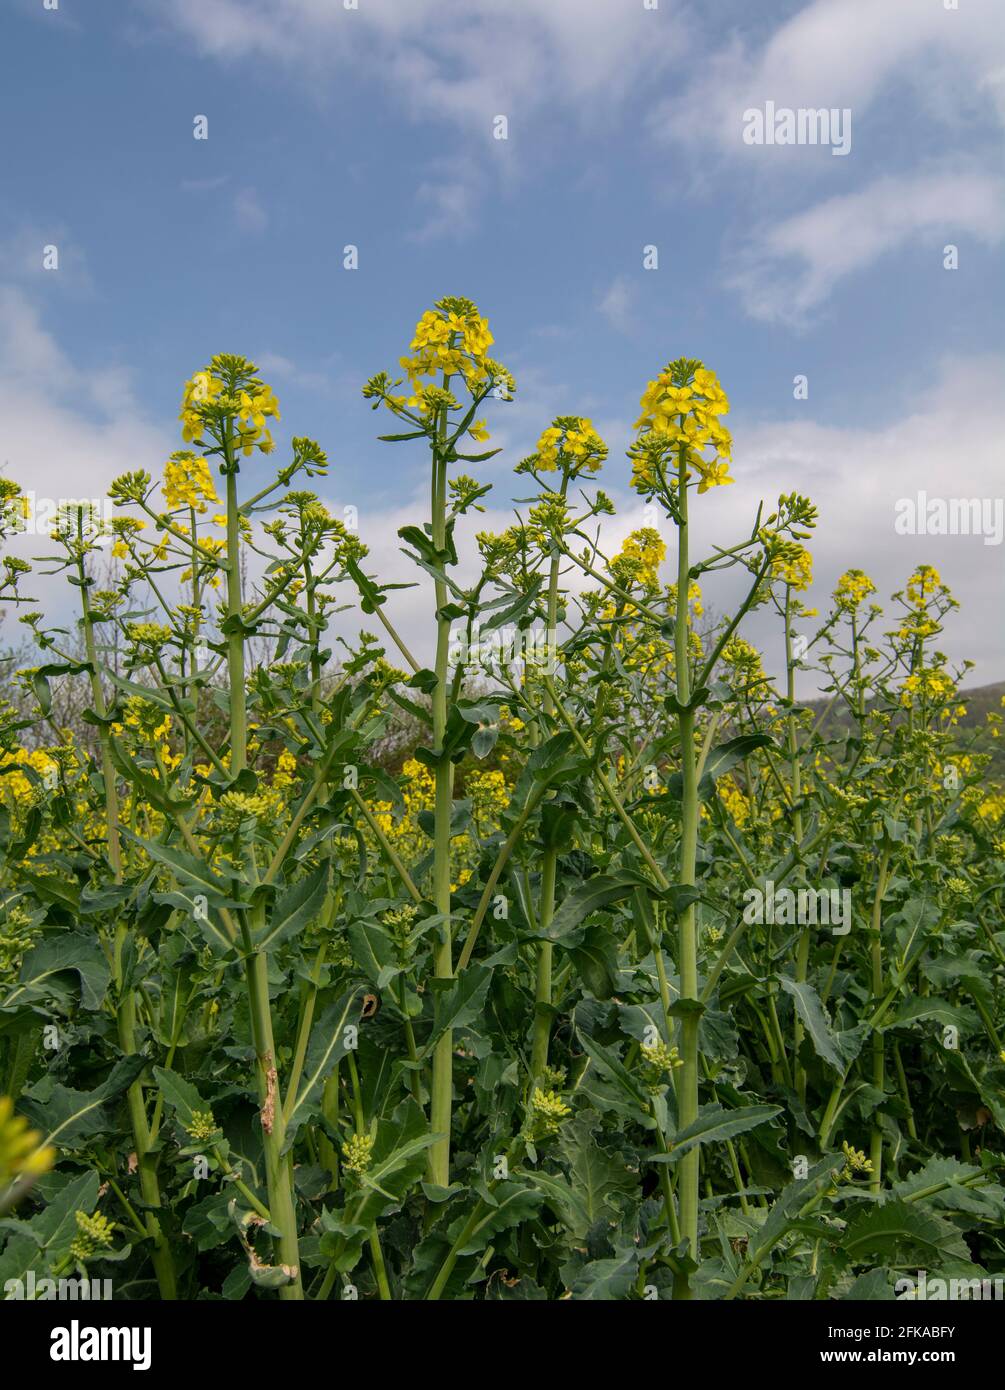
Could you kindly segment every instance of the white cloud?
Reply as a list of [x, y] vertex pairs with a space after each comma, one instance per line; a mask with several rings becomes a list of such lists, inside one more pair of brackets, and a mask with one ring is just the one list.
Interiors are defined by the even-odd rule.
[[[1005, 678], [1005, 630], [1000, 620], [1004, 546], [985, 545], [980, 536], [900, 536], [894, 529], [897, 502], [926, 491], [930, 498], [1003, 498], [1005, 489], [999, 442], [1005, 433], [1005, 400], [1000, 389], [1005, 360], [999, 356], [945, 360], [937, 377], [919, 390], [918, 400], [875, 429], [770, 420], [750, 426], [741, 419], [734, 423], [734, 486], [707, 493], [692, 510], [697, 534], [694, 553], [701, 553], [713, 542], [730, 543], [748, 531], [759, 499], [770, 507], [781, 493], [795, 490], [809, 496], [820, 510], [819, 524], [809, 545], [814, 555], [815, 585], [808, 600], [823, 611], [838, 576], [850, 567], [864, 568], [878, 586], [878, 599], [892, 612], [886, 601], [919, 563], [934, 564], [961, 604], [960, 610], [949, 617], [938, 645], [955, 663], [969, 658], [978, 664], [967, 685]], [[776, 667], [779, 656], [777, 629], [766, 612], [753, 615], [748, 629], [751, 639], [765, 646]], [[724, 610], [739, 592], [741, 581], [735, 577], [707, 590], [716, 606]]]
[[[130, 371], [119, 366], [95, 367], [77, 365], [63, 350], [44, 326], [34, 305], [18, 287], [0, 284], [0, 416], [4, 423], [0, 471], [38, 499], [102, 499], [115, 475], [143, 466], [153, 473], [176, 445], [174, 433], [152, 424], [135, 398]], [[48, 578], [36, 572], [22, 586], [22, 592], [40, 600], [42, 609], [53, 619], [65, 622], [74, 596], [60, 576]], [[52, 551], [44, 537], [24, 534], [5, 541], [6, 550], [28, 560]], [[5, 640], [16, 641], [16, 630], [5, 624]], [[14, 614], [13, 605], [5, 604], [9, 625]]]
[[246, 188], [237, 193], [234, 200], [234, 212], [238, 225], [243, 231], [254, 233], [263, 231], [268, 225], [268, 215], [262, 204], [257, 191], [253, 188]]
[[599, 310], [613, 330], [629, 336], [635, 329], [635, 317], [636, 287], [624, 276], [617, 276], [605, 292], [598, 305]]
[[[947, 361], [916, 402], [892, 415], [888, 423], [871, 429], [794, 421], [735, 422], [735, 484], [698, 497], [692, 510], [692, 560], [713, 555], [713, 546], [733, 544], [749, 534], [760, 501], [770, 511], [780, 494], [799, 490], [819, 508], [819, 524], [809, 544], [814, 556], [815, 585], [806, 598], [823, 612], [839, 576], [848, 568], [862, 568], [872, 577], [892, 627], [896, 610], [888, 601], [920, 563], [934, 564], [962, 606], [949, 617], [938, 644], [955, 665], [969, 659], [977, 664], [963, 684], [975, 685], [1005, 678], [1005, 632], [999, 619], [1003, 546], [985, 545], [980, 536], [900, 536], [895, 529], [898, 501], [926, 492], [930, 498], [1002, 498], [1005, 492], [998, 441], [1005, 435], [1005, 402], [999, 388], [1005, 360], [991, 357]], [[387, 611], [420, 662], [430, 660], [432, 595], [425, 578], [401, 552], [397, 528], [423, 520], [429, 507], [425, 488], [419, 486], [407, 501], [387, 508], [360, 508], [360, 536], [372, 549], [365, 568], [385, 582], [417, 582], [418, 587], [393, 593]], [[614, 500], [618, 515], [600, 522], [601, 548], [611, 556], [631, 529], [655, 523], [627, 487], [628, 467], [622, 455], [623, 429], [598, 420], [601, 433], [612, 438], [612, 457], [597, 481]], [[501, 529], [513, 523], [514, 515], [498, 507], [481, 516], [460, 521], [457, 531], [461, 583], [472, 582], [477, 573], [474, 532]], [[742, 633], [764, 651], [767, 669], [778, 671], [783, 660], [779, 624], [769, 610], [762, 609], [745, 618]], [[729, 612], [746, 588], [741, 568], [702, 579], [706, 606], [717, 613]], [[339, 630], [348, 638], [357, 630], [355, 614], [339, 617]], [[808, 697], [817, 689], [815, 675], [806, 673], [799, 693]], [[507, 469], [519, 454], [510, 450], [490, 467]], [[587, 586], [577, 576], [567, 574], [562, 583], [575, 592]], [[672, 552], [662, 570], [667, 583], [675, 577]], [[659, 528], [672, 551], [673, 533], [665, 518]]]
[[871, 265], [883, 256], [913, 242], [927, 244], [933, 273], [942, 273], [943, 246], [972, 236], [984, 244], [997, 244], [1005, 234], [1005, 182], [976, 172], [939, 173], [880, 178], [858, 192], [830, 198], [782, 221], [757, 230], [740, 253], [728, 283], [740, 292], [746, 309], [755, 318], [799, 324], [828, 297], [838, 281]]
[[496, 0], [468, 0], [462, 5], [446, 6], [439, 0], [365, 0], [353, 11], [334, 0], [147, 0], [152, 19], [170, 23], [194, 42], [202, 53], [232, 64], [256, 55], [336, 81], [350, 65], [380, 75], [413, 112], [447, 118], [487, 131], [494, 114], [517, 116], [561, 100], [585, 121], [606, 119], [612, 104], [646, 80], [651, 80], [687, 49], [687, 32], [682, 18], [668, 3], [655, 11], [621, 0], [512, 0], [503, 6]]
[[65, 291], [86, 297], [93, 293], [93, 285], [84, 252], [67, 226], [61, 223], [46, 226], [24, 223], [0, 244], [0, 280], [12, 284], [29, 285], [34, 289]]
[[875, 103], [901, 85], [913, 86], [919, 104], [949, 124], [991, 108], [1005, 115], [1001, 70], [1005, 48], [1005, 29], [998, 0], [966, 0], [954, 11], [933, 0], [811, 0], [773, 31], [759, 46], [748, 45], [736, 34], [704, 59], [692, 82], [663, 102], [654, 114], [654, 127], [667, 140], [685, 146], [698, 161], [713, 153], [744, 159], [750, 165], [807, 164], [798, 156], [820, 157], [833, 166], [829, 151], [745, 146], [742, 137], [744, 111], [774, 101], [779, 108], [851, 108], [854, 122], [861, 123]]
[[[999, 442], [1005, 434], [1005, 402], [1000, 387], [1005, 360], [994, 357], [949, 360], [913, 401], [879, 427], [827, 426], [807, 421], [734, 421], [736, 484], [696, 499], [693, 556], [709, 553], [713, 544], [730, 544], [747, 534], [760, 499], [771, 505], [782, 491], [808, 493], [821, 512], [812, 546], [817, 584], [808, 598], [822, 608], [840, 573], [857, 566], [871, 574], [884, 600], [920, 562], [936, 565], [962, 605], [939, 641], [953, 661], [976, 660], [971, 685], [1005, 676], [1005, 635], [1000, 616], [1002, 549], [970, 536], [900, 536], [894, 529], [897, 502], [925, 490], [932, 497], [1001, 497], [1005, 491]], [[130, 374], [122, 368], [78, 365], [60, 348], [21, 289], [0, 286], [0, 409], [4, 423], [1, 471], [41, 497], [102, 497], [116, 475], [141, 466], [154, 474], [177, 443], [175, 421], [152, 422], [131, 388]], [[360, 507], [360, 536], [372, 549], [366, 567], [384, 582], [419, 582], [419, 587], [394, 593], [388, 611], [419, 658], [426, 661], [432, 599], [422, 577], [401, 553], [397, 527], [426, 517], [428, 489], [419, 482], [402, 501]], [[511, 466], [532, 443], [541, 421], [570, 407], [563, 383], [522, 371], [528, 387], [521, 400], [495, 413], [492, 440], [507, 451], [478, 471], [508, 496]], [[620, 513], [603, 526], [603, 545], [613, 553], [629, 529], [651, 522], [627, 487], [624, 422], [596, 419], [597, 428], [612, 444], [611, 460], [597, 481], [614, 498]], [[474, 576], [474, 532], [503, 529], [514, 517], [498, 502], [490, 512], [463, 520], [457, 530], [463, 578]], [[32, 576], [26, 591], [39, 598], [50, 617], [66, 619], [70, 598], [62, 581]], [[770, 665], [778, 665], [778, 632], [766, 613], [757, 613], [743, 630], [764, 648]], [[707, 600], [722, 612], [738, 596], [742, 578], [733, 574], [705, 584]], [[293, 378], [298, 366], [288, 358], [268, 353], [259, 359], [264, 371]], [[47, 549], [35, 536], [15, 540], [13, 552], [28, 558]], [[338, 617], [338, 630], [350, 638], [361, 626], [358, 613]], [[348, 498], [337, 496], [337, 474], [324, 490], [337, 515]], [[592, 403], [577, 398], [574, 409], [590, 411]]]
[[450, 160], [434, 160], [425, 165], [423, 178], [416, 190], [416, 201], [422, 221], [409, 233], [411, 240], [422, 242], [448, 237], [460, 238], [466, 235], [475, 225], [477, 205], [485, 184], [485, 174], [474, 160], [462, 157]]

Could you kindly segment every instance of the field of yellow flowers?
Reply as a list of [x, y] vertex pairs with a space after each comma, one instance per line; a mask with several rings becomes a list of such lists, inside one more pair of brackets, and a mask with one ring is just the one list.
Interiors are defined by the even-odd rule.
[[[362, 390], [394, 444], [429, 458], [430, 510], [398, 533], [429, 598], [425, 635], [395, 626], [395, 589], [369, 568], [366, 545], [309, 488], [328, 468], [323, 448], [303, 436], [273, 469], [277, 399], [246, 359], [220, 354], [184, 385], [180, 448], [156, 478], [137, 470], [115, 480], [111, 521], [80, 505], [59, 513], [44, 561], [74, 592], [77, 630], [54, 627], [22, 597], [28, 566], [5, 558], [0, 587], [39, 651], [17, 680], [34, 707], [7, 701], [0, 715], [0, 1288], [12, 1299], [50, 1279], [103, 1278], [125, 1299], [622, 1300], [889, 1299], [905, 1269], [965, 1280], [1004, 1274], [1002, 1153], [1005, 1124], [1005, 797], [961, 723], [967, 705], [938, 642], [956, 604], [935, 568], [921, 565], [887, 598], [858, 567], [842, 575], [825, 613], [807, 608], [816, 508], [795, 491], [750, 516], [749, 531], [699, 553], [690, 522], [732, 479], [727, 393], [710, 367], [680, 357], [646, 384], [629, 454], [632, 487], [656, 519], [608, 555], [598, 539], [614, 505], [597, 484], [608, 450], [588, 418], [559, 416], [516, 468], [525, 503], [507, 531], [477, 534], [479, 573], [458, 565], [457, 536], [476, 523], [488, 487], [467, 472], [491, 457], [491, 419], [515, 393], [485, 319], [471, 301], [447, 297], [421, 316], [399, 373], [377, 373]], [[736, 611], [703, 623], [703, 576], [732, 569], [745, 583]], [[777, 649], [759, 652], [742, 631], [754, 608], [775, 614]], [[336, 658], [333, 615], [350, 603], [367, 630]], [[73, 731], [53, 717], [54, 691], [80, 688], [85, 721]], [[22, 491], [1, 481], [0, 528], [18, 529]], [[823, 705], [796, 699], [796, 671], [815, 671]], [[419, 733], [399, 757], [380, 752], [403, 721]], [[95, 577], [109, 542], [117, 565], [108, 588]]]

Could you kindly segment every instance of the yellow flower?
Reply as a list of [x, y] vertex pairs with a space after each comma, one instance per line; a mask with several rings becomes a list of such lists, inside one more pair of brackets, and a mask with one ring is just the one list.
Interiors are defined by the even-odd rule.
[[787, 586], [795, 590], [805, 590], [812, 582], [812, 554], [804, 547], [798, 547], [798, 553], [788, 554], [774, 562], [773, 571]]
[[79, 1210], [74, 1214], [79, 1234], [70, 1245], [70, 1252], [77, 1260], [85, 1261], [101, 1249], [111, 1247], [113, 1240], [114, 1225], [108, 1218], [97, 1212], [90, 1216]]
[[654, 528], [641, 528], [629, 534], [617, 556], [611, 562], [611, 571], [622, 585], [636, 581], [650, 591], [659, 588], [659, 567], [666, 555], [666, 545]]
[[15, 1179], [39, 1177], [53, 1168], [57, 1151], [51, 1146], [40, 1147], [41, 1133], [30, 1129], [26, 1119], [14, 1114], [13, 1101], [10, 1096], [0, 1096], [0, 1195]]
[[343, 1166], [346, 1172], [359, 1176], [365, 1173], [370, 1166], [372, 1159], [372, 1152], [374, 1144], [374, 1137], [367, 1134], [354, 1134], [342, 1145], [343, 1159]]
[[876, 592], [875, 585], [864, 572], [858, 569], [850, 569], [840, 577], [833, 596], [838, 609], [850, 613], [855, 613], [867, 596]]
[[207, 510], [207, 503], [220, 503], [206, 458], [184, 451], [177, 451], [166, 464], [162, 491], [169, 508], [173, 509], [184, 507], [203, 513]]
[[571, 1109], [556, 1091], [535, 1088], [531, 1101], [531, 1116], [535, 1132], [542, 1137], [550, 1136], [558, 1133], [562, 1121], [572, 1113]]
[[539, 471], [553, 471], [561, 467], [574, 472], [584, 468], [592, 472], [599, 470], [608, 452], [607, 445], [594, 429], [592, 421], [587, 418], [567, 416], [557, 418], [541, 435], [537, 444], [536, 455], [529, 461], [534, 463]]
[[700, 478], [698, 489], [699, 494], [704, 493], [714, 487], [731, 484], [735, 481], [729, 474], [729, 463], [723, 459], [718, 459], [709, 464], [696, 461], [699, 470]]

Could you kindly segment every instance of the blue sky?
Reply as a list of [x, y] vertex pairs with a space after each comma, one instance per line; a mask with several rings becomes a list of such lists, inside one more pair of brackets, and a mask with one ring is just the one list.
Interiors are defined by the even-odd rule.
[[[517, 375], [519, 400], [489, 421], [504, 453], [481, 470], [503, 507], [512, 490], [509, 471], [555, 413], [587, 413], [613, 446], [603, 485], [625, 506], [611, 542], [639, 521], [622, 455], [643, 385], [672, 356], [698, 356], [716, 369], [732, 399], [737, 485], [708, 496], [708, 539], [738, 538], [761, 496], [806, 490], [822, 510], [815, 599], [851, 564], [874, 572], [882, 592], [924, 559], [939, 566], [965, 606], [945, 649], [979, 662], [974, 680], [1005, 677], [1003, 549], [973, 537], [896, 536], [894, 504], [922, 488], [941, 496], [1002, 497], [1002, 246], [1005, 210], [1000, 154], [1005, 98], [1005, 29], [995, 0], [802, 0], [647, 5], [637, 0], [383, 0], [171, 0], [9, 0], [2, 26], [8, 78], [0, 92], [4, 130], [0, 247], [1, 460], [8, 474], [58, 498], [142, 465], [154, 473], [177, 442], [174, 420], [181, 383], [216, 350], [252, 355], [281, 398], [286, 432], [316, 436], [333, 460], [326, 501], [359, 507], [361, 532], [383, 573], [401, 570], [393, 530], [421, 510], [425, 474], [421, 452], [376, 443], [377, 422], [358, 393], [368, 374], [395, 364], [422, 309], [445, 292], [473, 297], [491, 320], [498, 355]], [[774, 104], [851, 111], [852, 148], [751, 146], [742, 141], [743, 112]], [[60, 270], [41, 270], [43, 245], [59, 246]], [[345, 244], [359, 247], [359, 270], [342, 269]], [[643, 270], [644, 246], [658, 247], [659, 270]], [[944, 269], [943, 247], [959, 247], [959, 270]], [[807, 375], [809, 399], [793, 399], [794, 376]], [[195, 116], [208, 117], [209, 139], [193, 139]], [[492, 138], [497, 115], [508, 119], [508, 140]]]

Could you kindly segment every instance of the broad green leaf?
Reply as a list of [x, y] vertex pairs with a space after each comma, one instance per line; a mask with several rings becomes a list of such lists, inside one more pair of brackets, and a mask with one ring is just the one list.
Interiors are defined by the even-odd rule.
[[58, 1190], [41, 1211], [23, 1223], [31, 1233], [12, 1236], [0, 1257], [0, 1290], [8, 1280], [23, 1279], [29, 1270], [44, 1271], [53, 1267], [68, 1254], [70, 1245], [78, 1234], [75, 1216], [77, 1210], [92, 1212], [98, 1200], [99, 1180], [97, 1174], [92, 1171], [72, 1177]]
[[729, 1111], [717, 1103], [699, 1107], [698, 1118], [690, 1125], [679, 1131], [669, 1139], [670, 1153], [666, 1155], [658, 1154], [650, 1156], [651, 1161], [673, 1163], [698, 1144], [720, 1142], [759, 1126], [781, 1113], [781, 1107], [770, 1105], [753, 1105]]
[[53, 977], [66, 972], [75, 972], [79, 976], [81, 1005], [92, 1011], [101, 1007], [110, 978], [109, 962], [95, 938], [78, 933], [63, 933], [46, 939], [25, 955], [17, 984], [0, 1003], [4, 1007], [46, 996], [52, 989]]
[[435, 1048], [437, 1042], [447, 1030], [467, 1026], [482, 1014], [493, 972], [491, 968], [480, 963], [468, 966], [460, 977], [451, 982], [447, 989], [437, 991], [434, 997], [434, 1017], [432, 1030], [420, 1053], [421, 1057], [429, 1056]]
[[637, 888], [652, 888], [651, 884], [642, 876], [631, 871], [622, 871], [614, 875], [598, 874], [579, 885], [568, 894], [555, 913], [551, 923], [544, 935], [552, 941], [560, 941], [578, 928], [588, 916], [626, 898]]
[[872, 1205], [851, 1221], [840, 1242], [842, 1249], [855, 1261], [880, 1260], [892, 1263], [906, 1259], [918, 1259], [920, 1268], [926, 1267], [926, 1262], [952, 1256], [969, 1260], [969, 1250], [958, 1230], [947, 1221], [922, 1207], [920, 1203], [908, 1203], [895, 1199], [879, 1205]]
[[287, 1122], [284, 1151], [289, 1149], [299, 1128], [312, 1112], [319, 1099], [325, 1081], [335, 1066], [357, 1043], [359, 1022], [359, 1003], [362, 992], [362, 986], [353, 986], [327, 1007], [312, 1028], [305, 1059], [304, 1069]]
[[166, 1104], [176, 1115], [183, 1128], [187, 1128], [191, 1124], [194, 1112], [207, 1112], [211, 1108], [203, 1102], [195, 1086], [185, 1078], [171, 1070], [155, 1066], [152, 1070]]
[[792, 996], [795, 1008], [818, 1056], [839, 1073], [843, 1073], [858, 1054], [866, 1035], [865, 1027], [860, 1027], [839, 1035], [835, 1034], [816, 990], [808, 983], [796, 981], [786, 976], [779, 976], [778, 981], [782, 988]]
[[122, 833], [141, 847], [152, 859], [170, 869], [181, 885], [205, 896], [210, 904], [220, 907], [233, 908], [242, 905], [233, 898], [232, 885], [226, 880], [217, 876], [203, 861], [185, 852], [164, 845], [157, 841], [148, 840], [134, 834], [125, 827], [121, 827]]
[[68, 1150], [84, 1147], [93, 1135], [106, 1134], [112, 1129], [111, 1117], [106, 1109], [107, 1103], [122, 1094], [142, 1072], [146, 1063], [143, 1057], [134, 1055], [122, 1059], [113, 1069], [106, 1081], [89, 1092], [76, 1091], [45, 1077], [24, 1093], [20, 1108], [31, 1123], [45, 1135], [44, 1143]]
[[267, 952], [286, 940], [299, 934], [320, 912], [326, 897], [328, 878], [328, 868], [327, 864], [295, 884], [281, 896], [267, 915], [267, 923], [253, 938], [256, 949]]

